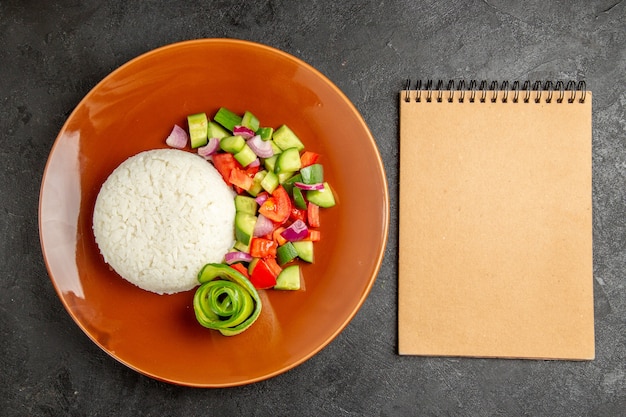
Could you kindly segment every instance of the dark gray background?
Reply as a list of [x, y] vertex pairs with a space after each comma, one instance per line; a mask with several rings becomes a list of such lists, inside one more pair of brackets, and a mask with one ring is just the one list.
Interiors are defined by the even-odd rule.
[[[0, 416], [228, 416], [232, 415], [425, 416], [434, 415], [483, 416], [625, 416], [626, 404], [626, 196], [626, 2], [614, 0], [591, 1], [439, 0], [400, 1], [314, 0], [303, 2], [280, 0], [247, 1], [38, 1], [0, 0], [0, 236]], [[203, 37], [230, 37], [262, 42], [297, 56], [325, 73], [355, 104], [372, 130], [385, 164], [391, 199], [391, 218], [389, 240], [380, 274], [364, 306], [341, 335], [312, 359], [285, 374], [256, 384], [230, 389], [191, 389], [158, 382], [127, 369], [98, 348], [76, 326], [58, 300], [45, 269], [38, 238], [37, 215], [39, 188], [47, 155], [66, 117], [90, 89], [111, 71], [140, 54], [172, 42]], [[584, 79], [593, 93], [593, 164], [595, 320], [597, 353], [595, 361], [581, 362], [402, 357], [397, 355], [396, 307], [397, 265], [398, 93], [407, 77], [504, 80]]]

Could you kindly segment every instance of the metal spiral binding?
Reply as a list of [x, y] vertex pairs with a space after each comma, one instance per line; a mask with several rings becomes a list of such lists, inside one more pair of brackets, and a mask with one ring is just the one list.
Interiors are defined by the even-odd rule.
[[[555, 101], [560, 104], [565, 100], [569, 103], [574, 103], [578, 96], [578, 103], [584, 103], [586, 98], [586, 85], [585, 81], [576, 82], [571, 80], [566, 83], [559, 80], [555, 82], [549, 80], [544, 82], [527, 80], [522, 83], [516, 80], [511, 84], [507, 81], [493, 81], [488, 85], [486, 80], [479, 81], [472, 79], [468, 83], [464, 80], [457, 81], [449, 79], [445, 91], [444, 88], [444, 81], [440, 79], [435, 82], [431, 79], [426, 80], [424, 88], [422, 80], [418, 80], [413, 90], [411, 87], [411, 80], [407, 79], [405, 87], [405, 95], [404, 100], [407, 102], [411, 101], [411, 92], [415, 91], [415, 102], [423, 101], [430, 102], [434, 100], [438, 102], [453, 102], [457, 91], [457, 101], [464, 102], [467, 94], [469, 102], [473, 103], [477, 100], [484, 104], [488, 99], [492, 102], [500, 101], [506, 103], [509, 99], [514, 103], [522, 102], [527, 103], [531, 102], [540, 103], [543, 99], [546, 104]], [[444, 91], [449, 94], [444, 98]]]

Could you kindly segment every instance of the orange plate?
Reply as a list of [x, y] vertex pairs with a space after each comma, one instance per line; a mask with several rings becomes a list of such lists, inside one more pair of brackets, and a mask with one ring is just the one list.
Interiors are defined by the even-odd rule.
[[[201, 387], [221, 387], [241, 385], [269, 378], [299, 365], [326, 346], [347, 325], [367, 297], [381, 265], [388, 232], [389, 200], [383, 165], [374, 140], [365, 122], [348, 98], [322, 74], [301, 60], [271, 47], [239, 40], [208, 39], [183, 42], [159, 48], [132, 60], [107, 76], [81, 101], [58, 134], [47, 163], [40, 192], [39, 225], [43, 253], [53, 285], [70, 316], [94, 342], [118, 361], [150, 377], [176, 384]], [[186, 127], [186, 115], [204, 111], [211, 117], [221, 105], [240, 113], [250, 109], [266, 126], [290, 125], [309, 149], [320, 153], [327, 180], [335, 187], [338, 205], [322, 211], [322, 241], [316, 244], [315, 263], [304, 267], [304, 291], [260, 291], [264, 310], [254, 326], [238, 336], [226, 337], [197, 325], [192, 306], [193, 290], [165, 297], [144, 291], [124, 281], [104, 263], [95, 243], [92, 231], [93, 206], [101, 184], [120, 162], [143, 150], [165, 147], [164, 140], [175, 123]]]

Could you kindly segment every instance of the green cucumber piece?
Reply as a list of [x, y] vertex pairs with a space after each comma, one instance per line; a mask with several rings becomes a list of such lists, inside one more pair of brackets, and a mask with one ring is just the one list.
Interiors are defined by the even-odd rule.
[[257, 219], [254, 215], [244, 212], [236, 212], [235, 217], [235, 236], [236, 240], [245, 246], [249, 246], [252, 238]]
[[217, 123], [213, 121], [209, 121], [208, 123], [207, 130], [207, 137], [210, 138], [216, 138], [221, 139], [232, 135], [232, 133], [228, 131], [220, 125]]
[[272, 147], [273, 153], [276, 156], [282, 152], [282, 149], [277, 146], [273, 140], [270, 140], [270, 143]]
[[261, 127], [257, 129], [255, 133], [260, 136], [262, 140], [267, 141], [271, 139], [274, 131], [275, 130], [271, 127]]
[[236, 212], [240, 212], [247, 213], [252, 215], [256, 215], [258, 204], [254, 198], [243, 195], [237, 195], [234, 200]]
[[246, 144], [245, 140], [242, 136], [237, 135], [233, 136], [229, 136], [225, 137], [220, 140], [220, 148], [224, 151], [232, 154], [236, 154], [242, 150]]
[[295, 174], [292, 172], [281, 172], [277, 174], [278, 178], [280, 184], [282, 184], [293, 176]]
[[313, 242], [309, 240], [302, 240], [300, 241], [292, 242], [292, 243], [298, 254], [298, 257], [302, 260], [309, 263], [313, 263], [314, 257]]
[[317, 205], [323, 208], [333, 207], [336, 203], [333, 192], [330, 186], [327, 182], [324, 182], [324, 188], [321, 190], [312, 190], [306, 192], [306, 197], [308, 201]]
[[197, 148], [206, 145], [208, 141], [207, 133], [208, 123], [208, 119], [206, 113], [198, 113], [196, 114], [188, 115], [187, 118], [189, 129], [190, 139], [190, 143], [192, 148]]
[[244, 167], [246, 167], [255, 160], [257, 159], [257, 156], [251, 148], [246, 144], [244, 144], [243, 148], [238, 152], [234, 154], [234, 158]]
[[263, 163], [265, 168], [269, 171], [274, 172], [276, 163], [278, 156], [276, 154], [272, 156], [264, 159]]
[[261, 182], [261, 187], [270, 194], [278, 187], [279, 183], [277, 175], [274, 172], [268, 171], [265, 176]]
[[277, 290], [299, 290], [301, 285], [301, 274], [299, 265], [290, 265], [282, 270], [277, 277], [275, 286], [273, 288]]
[[249, 253], [250, 251], [250, 246], [248, 245], [246, 245], [239, 241], [235, 241], [234, 246], [233, 244], [233, 249], [236, 249], [237, 251]]
[[263, 171], [259, 171], [254, 175], [253, 179], [253, 183], [249, 190], [247, 190], [248, 194], [249, 194], [256, 197], [263, 189], [261, 183], [264, 178], [267, 174], [267, 171], [261, 170]]
[[241, 121], [241, 125], [246, 127], [256, 132], [259, 127], [259, 121], [257, 117], [249, 111], [245, 111]]
[[292, 191], [294, 187], [294, 183], [297, 182], [301, 182], [302, 178], [300, 174], [298, 173], [297, 173], [286, 180], [282, 182], [283, 187], [287, 192], [288, 194], [293, 195]]
[[296, 207], [303, 210], [307, 209], [307, 203], [304, 194], [300, 188], [294, 186], [293, 188], [292, 186], [292, 194], [294, 203]]
[[292, 173], [299, 170], [301, 167], [301, 162], [298, 148], [293, 147], [284, 150], [280, 155], [279, 153], [274, 170], [277, 174], [283, 172], [290, 172]]
[[276, 130], [273, 135], [273, 140], [276, 145], [283, 150], [291, 148], [295, 148], [299, 151], [302, 151], [304, 149], [304, 145], [294, 132], [286, 125], [283, 125]]
[[316, 184], [324, 182], [324, 172], [322, 164], [313, 164], [308, 166], [301, 168], [300, 173], [302, 177], [302, 182], [306, 184]]
[[221, 107], [214, 116], [214, 120], [222, 126], [232, 132], [234, 128], [234, 126], [241, 125], [242, 117], [231, 111], [223, 107]]
[[277, 248], [277, 260], [280, 265], [283, 265], [295, 259], [298, 255], [297, 251], [294, 246], [292, 242], [287, 242]]

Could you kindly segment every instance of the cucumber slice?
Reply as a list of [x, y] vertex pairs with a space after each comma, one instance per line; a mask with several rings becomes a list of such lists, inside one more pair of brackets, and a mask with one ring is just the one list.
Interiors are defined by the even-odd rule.
[[233, 249], [235, 249], [241, 252], [244, 252], [249, 253], [250, 251], [250, 246], [248, 245], [246, 245], [239, 241], [235, 241], [234, 246], [233, 244]]
[[234, 158], [244, 167], [246, 167], [255, 160], [257, 159], [257, 156], [251, 148], [246, 144], [244, 144], [243, 148], [238, 152], [234, 154]]
[[214, 116], [214, 120], [222, 126], [232, 132], [235, 125], [241, 125], [242, 117], [231, 111], [223, 107], [221, 107]]
[[292, 192], [294, 203], [296, 207], [303, 210], [307, 209], [307, 203], [305, 199], [304, 195], [301, 189], [297, 187], [292, 187]]
[[246, 144], [245, 140], [242, 136], [237, 135], [233, 136], [229, 136], [225, 137], [220, 140], [220, 148], [224, 151], [232, 154], [236, 154], [242, 150]]
[[297, 251], [294, 246], [292, 242], [287, 242], [277, 248], [277, 260], [280, 265], [283, 265], [295, 259], [298, 255]]
[[208, 125], [208, 119], [206, 113], [198, 113], [196, 114], [188, 115], [187, 118], [189, 129], [190, 139], [190, 143], [192, 148], [197, 148], [206, 145], [208, 141], [207, 133]]
[[263, 170], [262, 171], [258, 171], [255, 175], [253, 179], [253, 184], [247, 192], [251, 195], [256, 197], [263, 189], [261, 183], [264, 178], [267, 174], [267, 171]]
[[324, 182], [324, 172], [322, 164], [313, 164], [302, 168], [300, 171], [302, 178], [302, 182], [306, 184], [316, 184]]
[[252, 215], [256, 215], [258, 204], [254, 198], [242, 195], [236, 195], [235, 198], [235, 204], [236, 212], [240, 212], [247, 213]]
[[277, 174], [278, 178], [280, 184], [282, 184], [287, 180], [292, 177], [294, 173], [292, 172], [281, 172]]
[[231, 136], [231, 132], [227, 131], [227, 130], [217, 123], [212, 121], [208, 121], [207, 132], [207, 137], [210, 138], [216, 138], [221, 139], [226, 137]]
[[298, 254], [298, 257], [302, 260], [309, 263], [313, 263], [314, 255], [313, 242], [309, 240], [302, 240], [300, 241], [292, 242], [292, 243]]
[[270, 143], [272, 147], [273, 153], [275, 155], [277, 155], [281, 153], [282, 151], [282, 149], [277, 146], [273, 140], [270, 140]]
[[261, 127], [256, 130], [256, 134], [261, 136], [262, 140], [267, 141], [271, 139], [274, 131], [275, 130], [271, 127]]
[[283, 125], [276, 130], [273, 135], [273, 140], [276, 145], [283, 150], [294, 147], [299, 151], [301, 151], [304, 149], [304, 145], [301, 141], [291, 129], [287, 125]]
[[292, 191], [294, 187], [294, 183], [297, 182], [301, 182], [302, 178], [300, 174], [298, 173], [297, 173], [281, 183], [287, 192], [288, 194], [293, 195]]
[[298, 171], [301, 167], [301, 162], [298, 148], [293, 147], [284, 150], [280, 155], [279, 153], [274, 170], [277, 174], [283, 172], [293, 172]]
[[317, 205], [321, 207], [326, 208], [333, 207], [336, 203], [333, 192], [330, 186], [327, 182], [324, 182], [324, 188], [321, 190], [314, 190], [306, 192], [306, 197], [308, 201]]
[[251, 240], [253, 236], [254, 229], [257, 219], [254, 215], [244, 212], [236, 212], [235, 217], [235, 236], [236, 240], [245, 246], [249, 246]]
[[277, 175], [274, 172], [268, 171], [265, 176], [261, 182], [261, 187], [269, 193], [271, 194], [274, 190], [278, 187], [279, 183]]
[[273, 288], [277, 290], [299, 290], [301, 285], [301, 274], [299, 265], [290, 265], [282, 270], [277, 277], [275, 286]]
[[246, 111], [243, 116], [241, 121], [241, 125], [246, 127], [256, 132], [259, 128], [259, 121], [257, 117], [255, 115], [248, 111]]
[[274, 172], [277, 158], [279, 157], [276, 154], [268, 158], [265, 158], [263, 164], [264, 162], [264, 167], [269, 171]]

